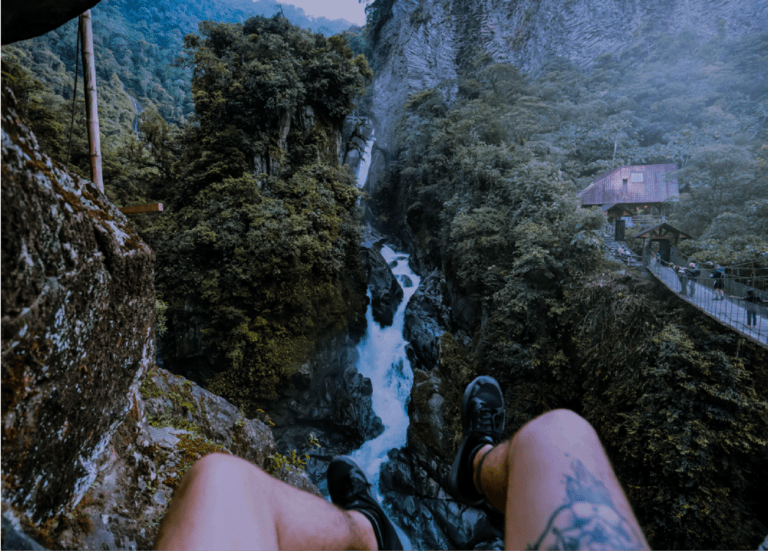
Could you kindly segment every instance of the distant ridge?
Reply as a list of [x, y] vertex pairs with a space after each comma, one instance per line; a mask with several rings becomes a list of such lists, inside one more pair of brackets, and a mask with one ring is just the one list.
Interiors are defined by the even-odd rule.
[[[293, 24], [302, 28], [308, 28], [315, 32], [320, 32], [327, 36], [339, 33], [359, 25], [344, 19], [336, 19], [332, 20], [324, 17], [315, 17], [308, 14], [301, 8], [288, 3], [280, 3], [286, 18]], [[223, 0], [222, 2], [247, 13], [269, 17], [278, 12], [278, 3], [274, 0]]]

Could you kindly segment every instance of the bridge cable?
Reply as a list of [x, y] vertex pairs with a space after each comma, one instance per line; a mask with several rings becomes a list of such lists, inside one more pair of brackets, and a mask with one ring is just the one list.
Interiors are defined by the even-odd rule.
[[67, 159], [66, 162], [66, 166], [68, 169], [70, 159], [72, 140], [72, 136], [75, 114], [77, 90], [79, 59], [80, 33], [80, 25], [78, 20], [77, 29], [76, 47], [75, 66], [75, 75], [73, 91], [72, 112], [69, 135]]

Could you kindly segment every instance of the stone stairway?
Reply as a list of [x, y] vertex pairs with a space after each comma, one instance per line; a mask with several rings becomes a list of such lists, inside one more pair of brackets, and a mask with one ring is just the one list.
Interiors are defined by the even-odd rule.
[[[642, 258], [629, 251], [628, 245], [623, 241], [616, 241], [613, 235], [604, 234], [604, 246], [603, 248], [606, 259], [618, 260], [631, 267], [642, 267]], [[625, 256], [619, 256], [619, 248], [623, 248], [625, 251]], [[630, 252], [628, 256], [626, 251]]]

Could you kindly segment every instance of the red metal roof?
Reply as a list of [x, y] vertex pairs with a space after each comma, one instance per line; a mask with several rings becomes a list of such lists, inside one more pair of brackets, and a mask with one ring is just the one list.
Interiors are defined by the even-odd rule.
[[676, 163], [654, 165], [641, 165], [620, 167], [598, 175], [591, 185], [578, 194], [582, 197], [582, 205], [627, 204], [654, 203], [661, 203], [669, 197], [680, 195], [677, 178], [672, 174], [666, 175], [677, 170]]

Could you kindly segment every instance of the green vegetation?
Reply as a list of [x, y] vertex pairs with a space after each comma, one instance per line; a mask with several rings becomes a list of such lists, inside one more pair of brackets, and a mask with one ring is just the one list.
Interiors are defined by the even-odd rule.
[[[134, 98], [138, 100], [143, 109], [159, 111], [165, 120], [178, 124], [193, 113], [194, 106], [191, 90], [191, 67], [176, 62], [183, 49], [183, 36], [197, 32], [199, 23], [208, 20], [221, 22], [242, 23], [251, 16], [272, 16], [279, 12], [297, 27], [329, 35], [342, 32], [350, 28], [350, 22], [308, 17], [301, 9], [293, 6], [279, 6], [268, 0], [192, 0], [183, 2], [172, 0], [103, 0], [92, 9], [94, 24], [94, 42], [97, 65], [97, 79], [100, 87], [116, 78]], [[56, 96], [70, 100], [74, 74], [77, 28], [74, 20], [42, 36], [3, 48], [4, 57], [7, 50], [24, 53], [23, 65], [51, 88]], [[133, 126], [134, 110], [129, 98], [125, 95], [121, 107], [127, 108], [117, 118]], [[106, 102], [100, 102], [101, 110], [108, 106]]]
[[[754, 83], [764, 81], [768, 60], [757, 46], [766, 36], [697, 42], [694, 36], [668, 36], [657, 33], [648, 39], [665, 45], [655, 57], [645, 43], [619, 57], [605, 56], [586, 72], [557, 59], [535, 78], [522, 76], [514, 67], [492, 64], [411, 97], [399, 127], [398, 157], [372, 197], [380, 228], [398, 235], [411, 235], [426, 269], [443, 268], [449, 285], [456, 327], [441, 339], [441, 371], [459, 387], [479, 373], [494, 375], [505, 389], [510, 433], [538, 414], [557, 407], [573, 408], [597, 426], [653, 548], [742, 548], [756, 545], [764, 536], [768, 520], [760, 504], [768, 483], [760, 474], [768, 463], [768, 378], [766, 353], [718, 327], [716, 323], [656, 297], [650, 284], [602, 257], [598, 231], [605, 219], [599, 210], [580, 209], [576, 191], [587, 186], [596, 174], [617, 166], [677, 162], [682, 195], [671, 207], [671, 223], [698, 238], [684, 249], [713, 260], [741, 260], [765, 268], [768, 263], [768, 194], [765, 127], [768, 90]], [[458, 430], [459, 394], [448, 393], [446, 407]], [[461, 332], [470, 333], [471, 345], [462, 346]]]
[[156, 337], [162, 337], [167, 331], [167, 327], [166, 323], [167, 319], [165, 313], [167, 308], [167, 304], [156, 298], [155, 303], [156, 327]]
[[364, 276], [358, 250], [359, 224], [356, 218], [357, 188], [346, 170], [339, 166], [337, 144], [345, 115], [353, 108], [352, 99], [364, 92], [364, 78], [371, 76], [364, 57], [354, 56], [342, 37], [326, 38], [293, 28], [283, 17], [250, 19], [243, 24], [202, 24], [202, 37], [188, 36], [187, 45], [195, 66], [193, 89], [197, 113], [194, 125], [187, 126], [178, 138], [181, 157], [162, 186], [171, 211], [145, 233], [158, 254], [157, 287], [167, 302], [167, 322], [170, 334], [183, 334], [197, 316], [206, 319], [202, 332], [203, 347], [219, 373], [210, 383], [210, 389], [252, 412], [256, 400], [273, 396], [280, 384], [313, 351], [318, 334], [346, 326], [348, 315], [364, 306]]
[[[250, 18], [241, 24], [203, 22], [199, 34], [185, 37], [187, 54], [180, 62], [194, 69], [185, 73], [167, 63], [173, 79], [191, 75], [195, 114], [184, 111], [176, 97], [140, 98], [144, 106], [158, 106], [141, 114], [138, 140], [132, 128], [134, 118], [114, 114], [115, 105], [132, 106], [121, 84], [129, 76], [113, 77], [109, 85], [101, 84], [102, 129], [119, 120], [113, 134], [103, 132], [105, 191], [117, 205], [158, 201], [166, 205], [163, 215], [133, 217], [132, 222], [157, 253], [156, 288], [163, 301], [156, 303], [158, 317], [157, 338], [166, 340], [166, 357], [173, 365], [176, 337], [202, 329], [202, 350], [214, 363], [218, 374], [209, 387], [252, 413], [257, 400], [272, 396], [285, 378], [313, 352], [318, 335], [345, 327], [365, 307], [364, 273], [359, 255], [358, 191], [348, 171], [339, 164], [342, 129], [346, 115], [355, 108], [352, 100], [365, 94], [365, 80], [373, 76], [363, 55], [353, 53], [344, 34], [328, 38], [293, 27], [284, 16]], [[26, 45], [4, 52], [3, 77], [15, 88], [21, 107], [49, 153], [62, 164], [66, 162], [70, 118], [66, 78], [35, 78], [49, 64], [66, 77], [65, 65], [55, 60], [53, 36], [40, 38], [41, 52]], [[76, 119], [71, 167], [82, 175], [90, 174], [82, 120]], [[181, 127], [167, 121], [187, 119]], [[118, 2], [112, 8], [129, 9]]]

